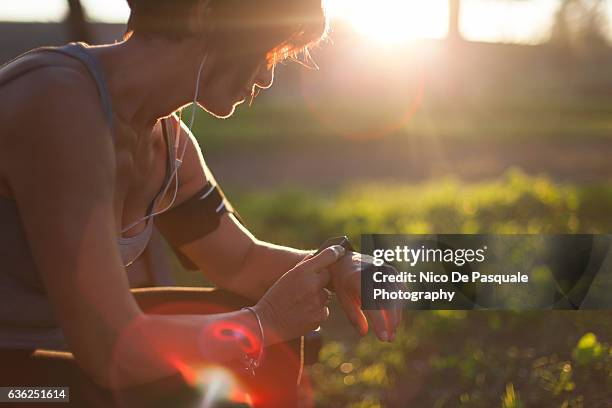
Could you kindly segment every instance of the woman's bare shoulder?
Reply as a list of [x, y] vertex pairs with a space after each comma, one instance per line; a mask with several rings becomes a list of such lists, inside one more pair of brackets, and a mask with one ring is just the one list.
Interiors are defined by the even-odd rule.
[[24, 161], [52, 167], [58, 166], [62, 157], [75, 158], [112, 164], [112, 138], [108, 124], [101, 105], [96, 85], [86, 72], [71, 64], [46, 66], [31, 70], [0, 87], [0, 124], [3, 128], [0, 137], [0, 179], [12, 180]]
[[70, 57], [59, 55], [42, 60], [43, 55], [32, 54], [18, 59], [0, 69], [0, 102], [11, 114], [26, 113], [33, 109], [40, 109], [42, 105], [46, 107], [43, 111], [59, 108], [65, 104], [69, 104], [75, 100], [87, 107], [86, 100], [96, 98], [97, 90], [91, 78], [81, 65], [77, 61], [73, 61]]
[[[0, 71], [0, 104], [3, 108], [0, 112], [0, 122], [5, 130], [4, 135], [11, 134], [13, 137], [0, 141], [0, 145], [7, 147], [6, 143], [16, 142], [14, 136], [18, 135], [20, 144], [32, 133], [44, 132], [47, 136], [61, 135], [68, 127], [73, 129], [81, 127], [91, 133], [108, 132], [108, 128], [96, 86], [86, 70], [75, 61], [71, 61], [68, 57], [60, 56], [50, 64], [35, 66], [38, 62], [27, 59], [15, 61]], [[6, 83], [2, 78], [12, 75], [12, 79]]]

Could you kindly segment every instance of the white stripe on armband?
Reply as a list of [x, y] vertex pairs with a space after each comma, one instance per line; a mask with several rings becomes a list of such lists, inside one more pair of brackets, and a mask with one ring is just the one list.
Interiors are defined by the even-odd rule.
[[211, 185], [210, 189], [202, 195], [199, 199], [202, 200], [209, 196], [215, 189], [216, 187], [215, 185]]

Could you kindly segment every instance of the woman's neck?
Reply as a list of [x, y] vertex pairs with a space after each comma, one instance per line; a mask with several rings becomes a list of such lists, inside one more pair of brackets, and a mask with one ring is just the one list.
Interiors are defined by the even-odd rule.
[[192, 101], [201, 57], [195, 57], [194, 46], [190, 41], [146, 40], [131, 38], [126, 41], [112, 45], [92, 47], [92, 51], [97, 55], [103, 66], [115, 114], [136, 132], [152, 127], [158, 119], [169, 115]]

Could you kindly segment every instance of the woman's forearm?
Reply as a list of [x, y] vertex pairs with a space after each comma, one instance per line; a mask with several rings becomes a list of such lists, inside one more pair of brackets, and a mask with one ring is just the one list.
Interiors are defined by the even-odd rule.
[[[99, 367], [98, 373], [93, 373], [94, 379], [103, 386], [120, 389], [152, 381], [179, 373], [188, 381], [194, 380], [193, 375], [198, 376], [198, 369], [206, 365], [225, 363], [243, 358], [245, 354], [258, 350], [262, 347], [260, 327], [253, 313], [247, 310], [213, 315], [149, 315], [143, 314], [133, 320], [131, 324], [121, 332], [109, 357], [105, 367]], [[275, 341], [271, 337], [266, 343]]]
[[301, 261], [312, 252], [272, 244], [257, 240], [252, 246], [245, 257], [238, 273], [233, 276], [231, 280], [227, 282], [226, 288], [254, 300], [259, 299], [267, 290], [276, 281], [285, 273]]

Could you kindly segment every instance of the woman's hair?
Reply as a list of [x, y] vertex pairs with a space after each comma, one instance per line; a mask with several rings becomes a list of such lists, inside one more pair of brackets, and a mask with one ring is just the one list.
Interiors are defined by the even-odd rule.
[[322, 0], [208, 0], [202, 8], [197, 7], [200, 0], [127, 0], [131, 9], [127, 35], [160, 36], [171, 39], [180, 39], [196, 35], [189, 29], [188, 18], [199, 9], [205, 9], [201, 18], [204, 31], [217, 51], [239, 57], [250, 55], [265, 55], [270, 66], [287, 58], [296, 58], [301, 52], [309, 59], [308, 49], [319, 42], [327, 33], [328, 23], [322, 4]]

